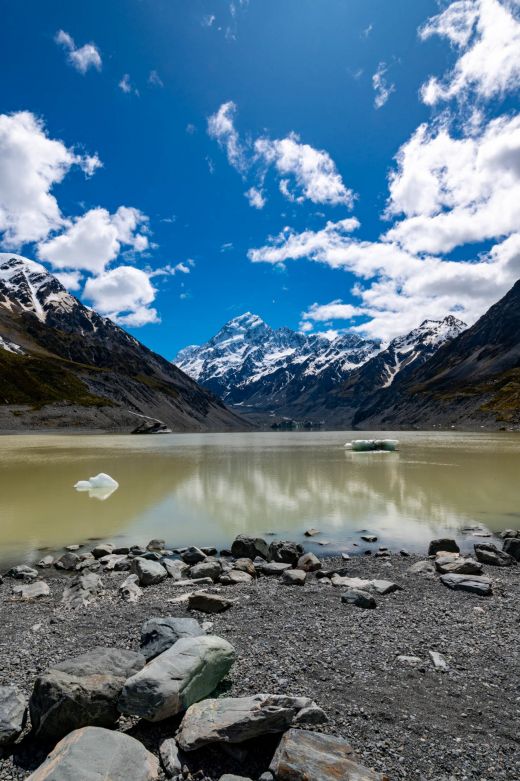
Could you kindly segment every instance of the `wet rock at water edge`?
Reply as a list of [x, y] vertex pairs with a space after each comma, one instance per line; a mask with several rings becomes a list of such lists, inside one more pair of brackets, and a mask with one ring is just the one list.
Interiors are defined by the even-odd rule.
[[166, 544], [165, 540], [159, 539], [151, 539], [145, 548], [149, 551], [156, 551], [161, 552], [166, 548]]
[[309, 572], [313, 572], [318, 570], [322, 568], [322, 563], [316, 555], [312, 553], [307, 553], [300, 557], [297, 563], [297, 568], [304, 571]]
[[206, 555], [198, 547], [192, 546], [182, 551], [180, 555], [182, 560], [189, 565], [193, 565], [203, 561], [206, 559]]
[[32, 581], [34, 582], [23, 584], [17, 584], [13, 586], [12, 591], [13, 595], [23, 600], [31, 600], [47, 596], [50, 594], [50, 589], [47, 583], [43, 581]]
[[140, 742], [127, 734], [98, 727], [89, 726], [74, 731], [58, 743], [42, 765], [28, 777], [26, 781], [81, 781], [88, 778], [89, 781], [156, 781], [159, 773], [158, 761]]
[[153, 617], [146, 621], [143, 625], [141, 630], [140, 651], [148, 662], [169, 648], [182, 637], [192, 637], [201, 636], [205, 634], [199, 623], [194, 618], [162, 617]]
[[233, 542], [231, 548], [231, 552], [232, 556], [238, 559], [243, 558], [248, 558], [253, 560], [258, 556], [266, 560], [269, 558], [269, 547], [266, 541], [262, 538], [243, 535], [238, 535]]
[[208, 578], [215, 582], [219, 579], [222, 572], [222, 566], [216, 559], [207, 559], [192, 566], [189, 571], [189, 577], [193, 579]]
[[341, 601], [344, 603], [351, 604], [364, 609], [373, 609], [377, 607], [376, 601], [372, 595], [365, 591], [358, 589], [350, 589], [341, 595]]
[[235, 650], [227, 640], [211, 635], [205, 635], [200, 637], [181, 638], [169, 649], [154, 659], [142, 670], [128, 679], [125, 684], [119, 700], [119, 710], [123, 713], [140, 717], [153, 722], [160, 721], [175, 715], [201, 699], [211, 694], [230, 669], [235, 659]]
[[492, 585], [490, 579], [484, 576], [461, 575], [455, 574], [447, 574], [440, 577], [441, 582], [450, 589], [458, 591], [459, 590], [477, 594], [483, 596], [490, 596], [492, 593]]
[[11, 568], [6, 574], [6, 576], [19, 580], [30, 581], [35, 579], [39, 576], [37, 570], [27, 565], [22, 564]]
[[168, 576], [166, 569], [158, 562], [145, 559], [141, 557], [136, 557], [131, 564], [131, 571], [139, 577], [139, 585], [146, 586], [157, 584], [163, 581]]
[[119, 717], [117, 702], [126, 680], [144, 667], [145, 659], [141, 654], [121, 649], [97, 647], [91, 651], [53, 666], [37, 678], [29, 704], [32, 724], [36, 737], [45, 740], [59, 739], [72, 730], [86, 726], [113, 727]]
[[460, 549], [457, 543], [454, 539], [448, 538], [441, 538], [430, 541], [428, 551], [428, 555], [434, 555], [439, 552], [442, 551], [459, 553]]
[[442, 574], [447, 574], [452, 573], [464, 575], [481, 575], [483, 570], [482, 564], [471, 558], [453, 558], [449, 556], [444, 557], [438, 557], [435, 562], [435, 567], [438, 572]]
[[312, 537], [316, 535], [320, 534], [320, 531], [314, 528], [313, 528], [306, 530], [304, 533], [304, 535], [308, 537]]
[[103, 543], [96, 546], [91, 552], [92, 556], [96, 559], [101, 558], [106, 555], [112, 554], [114, 550], [114, 546], [109, 543]]
[[300, 569], [287, 569], [283, 572], [282, 579], [282, 583], [285, 585], [297, 585], [302, 586], [306, 584], [307, 574], [304, 570]]
[[368, 534], [362, 534], [361, 537], [362, 540], [368, 543], [373, 543], [377, 542], [378, 538], [376, 535]]
[[37, 567], [42, 568], [49, 568], [53, 565], [54, 561], [54, 557], [51, 555], [46, 555], [38, 562]]
[[77, 565], [80, 561], [80, 557], [76, 554], [72, 552], [66, 552], [59, 557], [54, 563], [55, 568], [70, 571], [75, 569]]
[[275, 540], [269, 546], [269, 558], [271, 562], [287, 563], [292, 566], [296, 565], [299, 559], [304, 553], [303, 546], [295, 542], [286, 540]]
[[101, 590], [103, 586], [101, 578], [93, 572], [76, 576], [71, 582], [69, 586], [64, 590], [61, 601], [71, 608], [86, 607], [96, 594]]
[[267, 734], [283, 732], [295, 723], [301, 724], [320, 723], [326, 720], [326, 714], [309, 698], [270, 694], [258, 694], [250, 697], [207, 699], [192, 705], [184, 715], [176, 741], [183, 750], [192, 751], [209, 744], [222, 742], [236, 744]]
[[15, 742], [24, 729], [27, 715], [27, 703], [25, 698], [19, 690], [13, 686], [0, 686], [0, 747], [8, 745]]
[[162, 766], [164, 770], [166, 777], [170, 779], [181, 775], [182, 771], [182, 765], [177, 744], [174, 738], [168, 738], [163, 740], [159, 747], [159, 754]]
[[349, 744], [344, 740], [335, 736], [297, 729], [289, 729], [283, 736], [270, 765], [270, 770], [278, 781], [337, 781], [341, 779], [345, 781], [390, 781], [387, 777], [357, 763], [356, 758]]
[[190, 610], [196, 610], [207, 613], [219, 613], [228, 609], [233, 605], [233, 601], [219, 595], [206, 592], [197, 592], [189, 596], [188, 605]]
[[134, 603], [140, 599], [143, 593], [139, 585], [139, 579], [137, 575], [131, 573], [119, 587], [119, 593], [122, 599], [127, 602]]
[[520, 537], [515, 538], [505, 538], [503, 545], [503, 552], [513, 556], [518, 563], [520, 560]]
[[495, 566], [504, 567], [513, 565], [517, 563], [515, 558], [508, 553], [500, 550], [492, 543], [479, 543], [474, 545], [475, 555], [478, 561], [484, 564]]
[[510, 529], [506, 529], [499, 533], [500, 538], [503, 539], [520, 537], [520, 531], [518, 530]]

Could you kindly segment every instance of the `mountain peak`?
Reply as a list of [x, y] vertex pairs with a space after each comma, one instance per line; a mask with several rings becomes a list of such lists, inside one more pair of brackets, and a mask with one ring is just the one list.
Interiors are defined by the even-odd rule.
[[69, 311], [77, 304], [77, 300], [69, 294], [57, 278], [47, 271], [43, 265], [19, 255], [7, 253], [0, 253], [0, 291], [5, 299], [3, 305], [9, 308], [14, 307], [18, 310], [29, 312], [36, 316], [41, 322], [45, 322], [49, 311]]

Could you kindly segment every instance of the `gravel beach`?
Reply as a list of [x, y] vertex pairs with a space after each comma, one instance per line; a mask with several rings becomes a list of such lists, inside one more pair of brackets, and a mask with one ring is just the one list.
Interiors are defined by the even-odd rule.
[[[493, 584], [493, 596], [483, 597], [446, 588], [435, 573], [412, 574], [408, 568], [421, 557], [392, 554], [388, 559], [359, 555], [348, 560], [322, 559], [323, 569], [345, 567], [351, 577], [390, 579], [403, 588], [383, 596], [376, 595], [377, 609], [365, 610], [340, 601], [344, 590], [319, 581], [312, 573], [304, 586], [287, 586], [277, 577], [261, 577], [249, 584], [203, 587], [236, 601], [228, 611], [213, 615], [191, 612], [178, 596], [201, 588], [176, 585], [172, 578], [146, 588], [137, 604], [124, 602], [117, 591], [127, 572], [100, 572], [105, 589], [87, 606], [72, 611], [60, 602], [70, 577], [47, 569], [41, 574], [50, 587], [50, 595], [33, 602], [14, 600], [10, 591], [14, 581], [6, 577], [0, 588], [0, 685], [15, 684], [29, 696], [36, 676], [55, 663], [102, 645], [138, 650], [141, 625], [152, 616], [194, 616], [213, 625], [207, 630], [229, 640], [236, 648], [238, 658], [217, 693], [240, 697], [262, 692], [311, 696], [326, 712], [329, 722], [314, 729], [346, 738], [365, 765], [386, 773], [389, 778], [419, 781], [520, 780], [520, 658], [519, 641], [520, 567], [483, 567]], [[187, 765], [216, 780], [224, 771], [256, 778], [267, 769], [277, 739], [267, 738], [252, 750], [203, 749], [188, 756]], [[49, 747], [35, 745], [26, 732], [20, 741], [0, 755], [0, 780], [25, 779], [43, 760]], [[180, 718], [153, 725], [122, 717], [119, 728], [138, 738], [156, 755], [161, 738], [173, 736]], [[436, 669], [429, 652], [440, 652], [448, 664], [447, 670]]]

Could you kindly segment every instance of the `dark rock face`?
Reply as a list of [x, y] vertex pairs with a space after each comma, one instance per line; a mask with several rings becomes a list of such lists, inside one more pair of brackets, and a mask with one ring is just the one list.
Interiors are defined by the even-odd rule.
[[144, 666], [145, 660], [142, 655], [131, 651], [98, 647], [90, 652], [60, 663], [39, 676], [36, 680], [29, 704], [32, 724], [36, 736], [44, 740], [57, 740], [72, 730], [87, 726], [113, 727], [119, 716], [117, 702], [125, 681]]
[[436, 553], [444, 551], [449, 552], [459, 553], [460, 549], [456, 541], [452, 539], [448, 538], [441, 538], [436, 540], [432, 540], [429, 545], [428, 555], [435, 555]]
[[504, 552], [514, 557], [516, 561], [520, 561], [520, 538], [508, 538], [504, 540], [503, 549]]
[[206, 592], [198, 592], [191, 595], [190, 596], [188, 601], [189, 609], [207, 613], [217, 613], [222, 612], [228, 609], [232, 606], [233, 602], [219, 595]]
[[253, 560], [258, 556], [267, 560], [269, 557], [269, 546], [264, 539], [251, 537], [243, 535], [238, 535], [233, 542], [231, 548], [231, 552], [232, 556], [238, 559], [244, 558]]
[[147, 662], [154, 658], [168, 649], [179, 639], [183, 637], [192, 637], [204, 635], [204, 631], [196, 620], [191, 618], [163, 617], [158, 617], [147, 620], [141, 630], [141, 634], [140, 649]]
[[509, 553], [498, 550], [494, 544], [490, 543], [480, 543], [474, 545], [475, 553], [477, 560], [482, 563], [494, 566], [511, 566], [512, 564], [516, 564], [516, 559], [511, 555]]
[[132, 737], [123, 733], [97, 727], [85, 727], [75, 731], [60, 741], [42, 765], [28, 777], [26, 781], [79, 781], [85, 778], [88, 767], [88, 781], [157, 781], [159, 770], [157, 759], [138, 741]]
[[303, 556], [304, 552], [303, 546], [297, 543], [290, 541], [276, 540], [271, 543], [269, 547], [269, 560], [274, 562], [291, 564], [292, 566], [296, 565], [299, 559]]

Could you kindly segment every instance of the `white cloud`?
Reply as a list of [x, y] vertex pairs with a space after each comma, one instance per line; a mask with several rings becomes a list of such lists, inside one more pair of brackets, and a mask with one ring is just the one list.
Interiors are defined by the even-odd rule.
[[387, 232], [386, 239], [400, 243], [412, 252], [445, 253], [460, 245], [506, 236], [520, 227], [520, 115], [498, 117], [482, 127], [480, 132], [469, 137], [453, 138], [445, 126], [433, 133], [426, 125], [421, 125], [399, 151], [397, 156], [398, 168], [390, 177], [390, 196], [387, 208], [387, 216], [405, 215], [405, 219], [397, 223]]
[[148, 82], [150, 85], [160, 87], [164, 87], [164, 84], [160, 76], [156, 70], [153, 70], [149, 72]]
[[191, 273], [192, 268], [195, 266], [195, 261], [191, 259], [187, 259], [174, 265], [169, 264], [165, 266], [153, 270], [147, 269], [148, 276], [151, 278], [162, 276], [173, 276], [178, 273], [187, 274]]
[[372, 85], [375, 93], [374, 102], [375, 109], [381, 108], [388, 100], [390, 96], [395, 90], [395, 85], [386, 80], [387, 67], [384, 62], [380, 62], [375, 72], [372, 77]]
[[215, 15], [211, 14], [209, 14], [202, 17], [201, 24], [202, 26], [207, 28], [212, 27], [216, 19]]
[[125, 73], [121, 79], [118, 85], [121, 90], [122, 91], [127, 94], [133, 91], [132, 83], [131, 85], [129, 74]]
[[119, 324], [137, 327], [147, 324], [160, 322], [156, 309], [149, 306], [155, 299], [156, 291], [150, 281], [149, 275], [144, 271], [131, 266], [119, 266], [87, 280], [83, 294], [86, 299], [92, 302], [94, 308], [100, 313], [109, 317]]
[[333, 320], [349, 320], [364, 313], [364, 310], [350, 304], [345, 304], [339, 298], [327, 304], [323, 305], [316, 303], [312, 304], [306, 311], [302, 313], [302, 320], [300, 324], [300, 329], [306, 331], [312, 330], [314, 323], [321, 323]]
[[75, 44], [74, 39], [65, 31], [59, 30], [55, 36], [55, 40], [57, 44], [62, 46], [68, 53], [68, 60], [80, 73], [85, 74], [89, 68], [93, 68], [99, 71], [102, 67], [102, 60], [98, 47], [93, 43], [88, 43], [79, 48]]
[[61, 282], [61, 284], [65, 287], [70, 291], [78, 291], [81, 289], [81, 285], [83, 278], [82, 272], [76, 271], [63, 271], [61, 272], [57, 272], [53, 275]]
[[114, 214], [110, 214], [106, 209], [98, 207], [69, 222], [65, 232], [39, 244], [37, 254], [40, 259], [50, 263], [56, 269], [86, 270], [94, 274], [101, 274], [108, 264], [118, 256], [124, 246], [138, 252], [142, 252], [148, 248], [149, 244], [147, 236], [139, 230], [146, 226], [147, 218], [136, 209], [122, 206]]
[[265, 206], [266, 200], [261, 190], [260, 190], [255, 187], [251, 187], [248, 191], [246, 191], [245, 195], [249, 202], [251, 206], [257, 209], [261, 209]]
[[16, 248], [28, 243], [45, 239], [51, 230], [59, 230], [65, 223], [56, 199], [52, 192], [53, 187], [60, 183], [73, 166], [79, 166], [88, 177], [102, 164], [97, 156], [80, 155], [59, 140], [49, 138], [43, 122], [30, 112], [20, 112], [11, 114], [0, 114], [0, 231], [3, 235], [2, 244], [7, 248]]
[[453, 98], [467, 97], [470, 91], [474, 91], [478, 97], [485, 99], [504, 95], [511, 90], [517, 90], [520, 84], [520, 25], [517, 0], [504, 1], [494, 0], [458, 0], [448, 6], [444, 12], [430, 19], [418, 32], [423, 40], [434, 35], [446, 37], [461, 52], [454, 66], [441, 80], [431, 77], [421, 90], [423, 102], [430, 105]]
[[228, 101], [220, 106], [217, 112], [209, 117], [208, 122], [208, 133], [210, 137], [215, 138], [218, 142], [226, 151], [229, 163], [240, 172], [244, 172], [248, 166], [245, 150], [242, 147], [239, 139], [239, 135], [234, 125], [234, 118], [237, 109], [236, 104], [232, 101]]

